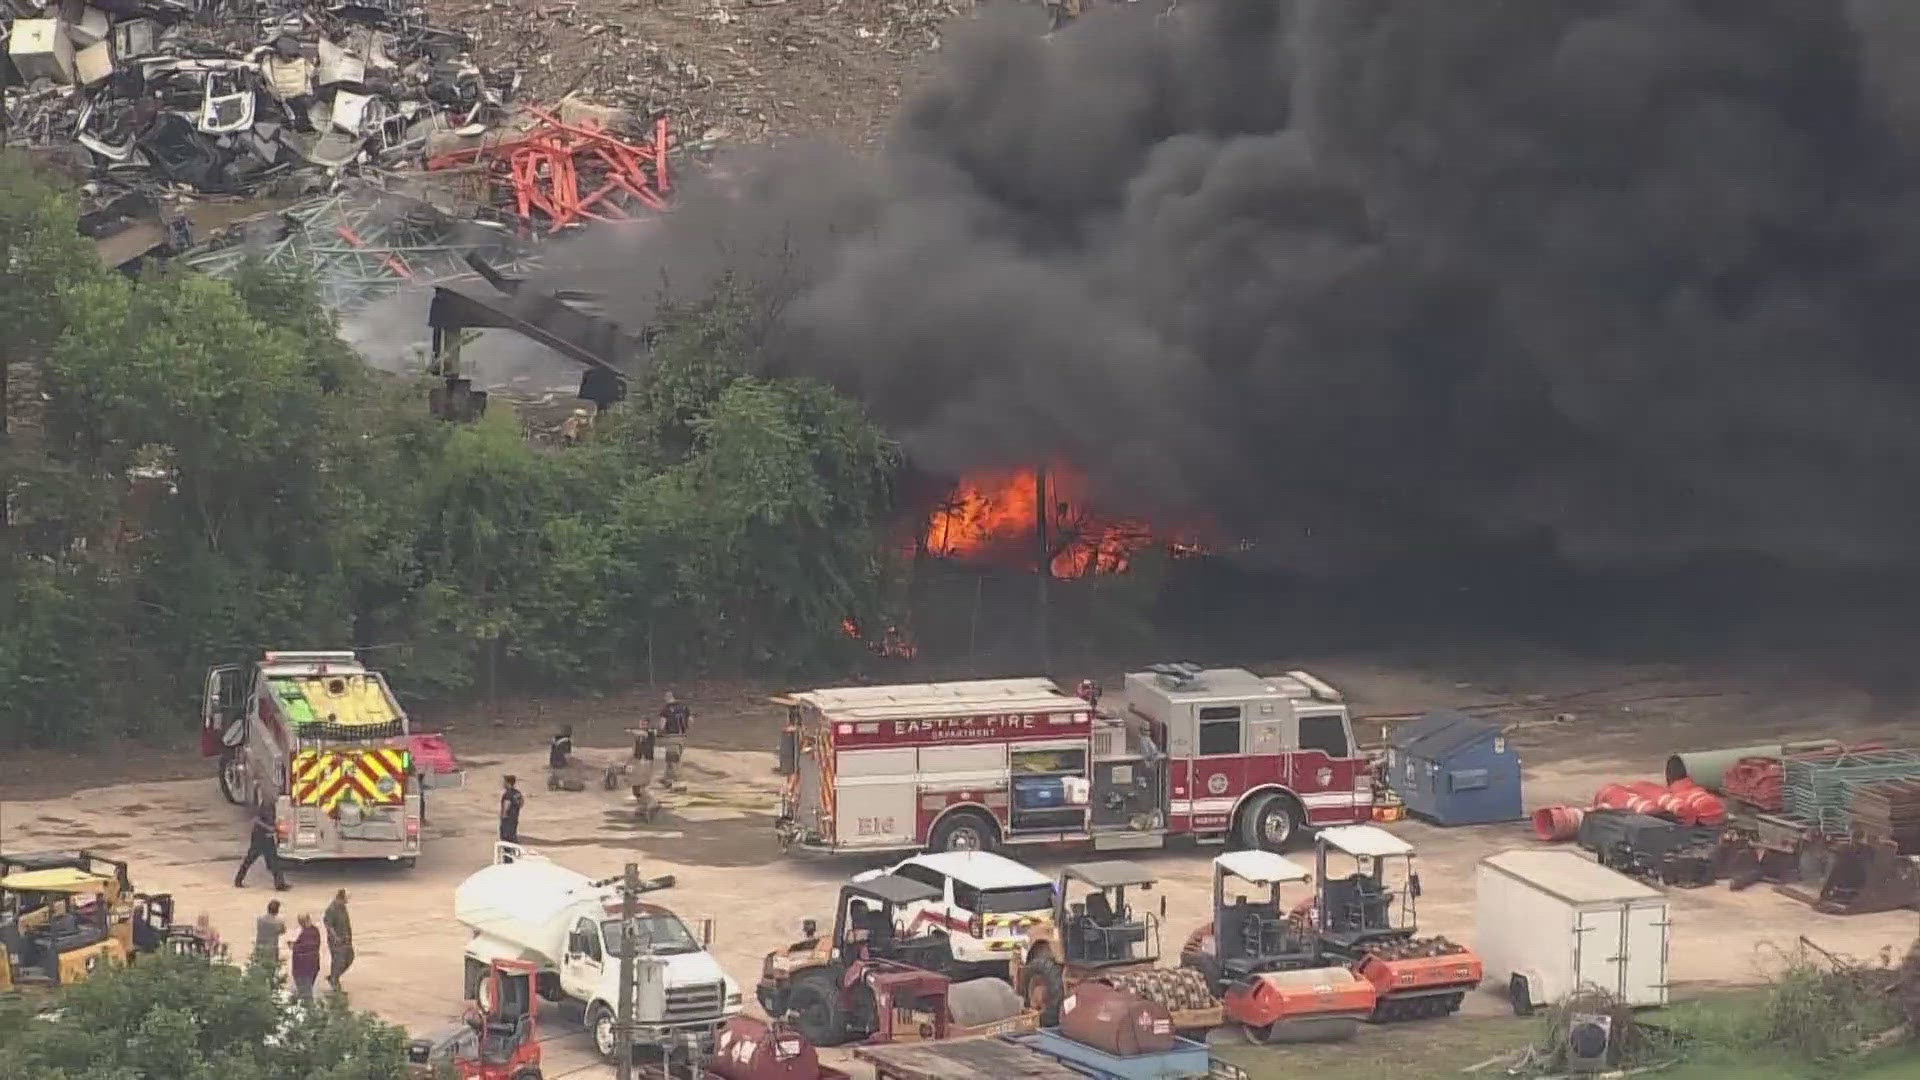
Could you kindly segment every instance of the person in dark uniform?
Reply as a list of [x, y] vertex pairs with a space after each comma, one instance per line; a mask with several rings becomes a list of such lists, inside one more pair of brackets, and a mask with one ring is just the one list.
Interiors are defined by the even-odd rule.
[[645, 817], [649, 817], [657, 807], [647, 789], [651, 785], [654, 769], [657, 737], [651, 727], [641, 727], [630, 732], [634, 737], [631, 766], [631, 789], [636, 801], [636, 811]]
[[573, 729], [571, 725], [565, 725], [550, 739], [549, 762], [550, 769], [558, 770], [567, 768], [571, 763], [571, 757], [573, 750]]
[[291, 889], [284, 876], [283, 868], [277, 853], [273, 805], [263, 801], [257, 808], [251, 824], [249, 848], [237, 872], [234, 882], [235, 887], [243, 887], [247, 873], [256, 860], [263, 860], [274, 881], [274, 887], [278, 892]]
[[519, 843], [518, 830], [519, 820], [525, 797], [517, 790], [517, 777], [510, 774], [504, 777], [504, 783], [499, 805], [499, 839], [511, 843]]
[[660, 782], [662, 787], [673, 788], [677, 781], [679, 764], [685, 748], [686, 739], [690, 726], [690, 709], [671, 691], [667, 691], [660, 715], [659, 739], [665, 760], [664, 768]]

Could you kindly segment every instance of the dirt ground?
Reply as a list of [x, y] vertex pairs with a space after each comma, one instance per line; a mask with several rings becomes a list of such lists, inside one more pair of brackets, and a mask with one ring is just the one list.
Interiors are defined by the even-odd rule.
[[[623, 792], [548, 793], [543, 784], [545, 737], [557, 722], [575, 722], [585, 760], [612, 760], [624, 752], [620, 731], [638, 711], [658, 708], [651, 693], [538, 709], [452, 728], [471, 780], [465, 789], [433, 792], [428, 807], [428, 851], [413, 871], [379, 865], [326, 865], [294, 871], [289, 911], [318, 913], [336, 887], [350, 890], [360, 960], [345, 980], [353, 1002], [421, 1032], [447, 1023], [460, 1013], [462, 929], [451, 918], [452, 889], [487, 860], [494, 831], [494, 800], [503, 772], [530, 778], [522, 839], [583, 873], [606, 874], [637, 858], [646, 874], [675, 873], [679, 882], [667, 899], [684, 917], [717, 919], [716, 954], [735, 979], [750, 989], [764, 953], [794, 938], [801, 919], [826, 914], [836, 885], [869, 862], [781, 856], [770, 832], [778, 790], [771, 752], [780, 715], [754, 688], [686, 687], [697, 712], [688, 793], [668, 796], [668, 811], [644, 829], [632, 821]], [[1510, 720], [1526, 762], [1527, 805], [1584, 800], [1604, 780], [1653, 776], [1671, 750], [1755, 743], [1776, 735], [1898, 739], [1901, 709], [1781, 664], [1627, 666], [1531, 653], [1488, 658], [1431, 653], [1388, 660], [1327, 656], [1303, 662], [1350, 692], [1360, 717], [1462, 705]], [[11, 850], [88, 846], [131, 860], [141, 889], [173, 891], [188, 917], [205, 911], [228, 939], [244, 944], [253, 917], [273, 894], [258, 869], [245, 891], [232, 888], [231, 871], [243, 847], [244, 814], [221, 800], [208, 768], [184, 756], [112, 767], [107, 786], [87, 786], [94, 764], [9, 760], [0, 792], [0, 847]], [[1760, 980], [1773, 950], [1791, 948], [1801, 934], [1828, 950], [1863, 957], [1913, 941], [1913, 912], [1846, 918], [1821, 916], [1763, 887], [1736, 894], [1722, 888], [1672, 891], [1675, 994]], [[1486, 853], [1535, 843], [1520, 824], [1449, 830], [1403, 822], [1392, 827], [1419, 847], [1424, 889], [1419, 915], [1424, 930], [1472, 941], [1472, 865]], [[1171, 953], [1192, 926], [1208, 918], [1209, 859], [1218, 849], [1188, 847], [1141, 858], [1162, 875], [1169, 906], [1163, 949]], [[596, 1075], [582, 1032], [547, 1010], [549, 1075]], [[1436, 1034], [1429, 1023], [1361, 1033], [1372, 1050], [1405, 1044], [1409, 1061]], [[1491, 1022], [1508, 1008], [1492, 988], [1469, 997], [1464, 1012]], [[1022, 856], [1044, 872], [1076, 857], [1072, 851]]]

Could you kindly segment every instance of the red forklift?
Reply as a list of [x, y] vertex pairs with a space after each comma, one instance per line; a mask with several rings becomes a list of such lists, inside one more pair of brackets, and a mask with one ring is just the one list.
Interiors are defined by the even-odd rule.
[[417, 1078], [441, 1077], [449, 1067], [457, 1080], [542, 1080], [540, 1042], [537, 1032], [536, 965], [525, 961], [499, 959], [493, 960], [476, 996], [481, 1006], [469, 1010], [462, 1023], [433, 1038], [413, 1040], [408, 1051], [410, 1073]]

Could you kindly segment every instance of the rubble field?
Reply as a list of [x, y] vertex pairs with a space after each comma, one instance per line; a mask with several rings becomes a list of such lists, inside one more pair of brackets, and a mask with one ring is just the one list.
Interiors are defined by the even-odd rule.
[[[770, 830], [779, 789], [770, 742], [780, 723], [775, 707], [739, 693], [729, 699], [697, 698], [688, 792], [667, 795], [667, 810], [646, 827], [635, 824], [625, 791], [548, 792], [542, 782], [548, 717], [528, 716], [453, 742], [469, 771], [468, 787], [429, 793], [426, 852], [416, 869], [339, 863], [292, 871], [293, 892], [280, 894], [292, 914], [320, 911], [337, 887], [349, 889], [360, 958], [345, 980], [353, 1002], [418, 1031], [431, 1030], [459, 1016], [464, 932], [451, 916], [455, 884], [490, 858], [500, 776], [517, 772], [528, 795], [522, 841], [581, 872], [607, 875], [632, 858], [649, 874], [673, 873], [679, 884], [660, 898], [686, 918], [716, 917], [716, 954], [735, 979], [750, 988], [765, 953], [795, 938], [801, 919], [827, 915], [837, 885], [869, 862], [782, 856]], [[1526, 805], [1585, 800], [1605, 780], [1655, 775], [1668, 752], [1811, 734], [1858, 740], [1897, 738], [1901, 727], [1864, 695], [1768, 664], [1744, 670], [1537, 660], [1483, 666], [1332, 658], [1300, 661], [1350, 692], [1360, 718], [1458, 705], [1511, 719], [1525, 761]], [[129, 782], [25, 801], [8, 796], [0, 848], [25, 849], [87, 846], [130, 860], [138, 887], [175, 893], [185, 918], [207, 913], [216, 928], [244, 949], [253, 917], [274, 894], [259, 867], [244, 891], [230, 883], [245, 837], [244, 813], [221, 799], [209, 769], [200, 779]], [[1825, 949], [1865, 959], [1888, 947], [1903, 953], [1912, 939], [1912, 914], [1826, 917], [1762, 887], [1735, 894], [1723, 886], [1673, 891], [1675, 992], [1757, 982], [1774, 946], [1790, 948], [1802, 933]], [[1422, 930], [1472, 941], [1473, 864], [1489, 852], [1535, 843], [1525, 823], [1450, 829], [1403, 821], [1389, 827], [1418, 846], [1424, 889], [1419, 911]], [[1189, 929], [1209, 918], [1210, 859], [1218, 847], [1135, 854], [1160, 873], [1170, 902], [1162, 950], [1170, 958]], [[554, 711], [576, 724], [583, 762], [613, 761], [624, 753], [619, 727], [658, 704], [651, 694]], [[549, 1007], [548, 1070], [596, 1075], [584, 1031]], [[1360, 1032], [1361, 1041], [1417, 1040], [1418, 1029], [1507, 1014], [1505, 996], [1491, 985], [1466, 1000], [1466, 1020], [1434, 1020]], [[1014, 854], [1047, 873], [1088, 853], [1028, 851]]]

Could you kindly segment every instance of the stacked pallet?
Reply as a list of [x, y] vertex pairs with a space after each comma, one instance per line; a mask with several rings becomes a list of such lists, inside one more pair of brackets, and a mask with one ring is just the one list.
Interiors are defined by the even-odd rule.
[[1852, 833], [1854, 797], [1865, 786], [1888, 780], [1920, 780], [1920, 753], [1907, 750], [1876, 750], [1815, 757], [1794, 757], [1786, 759], [1782, 800], [1785, 813], [1830, 836], [1846, 836]]
[[1853, 823], [1856, 830], [1866, 838], [1894, 843], [1902, 855], [1920, 854], [1920, 780], [1902, 779], [1881, 781], [1861, 785], [1854, 795], [1852, 807]]

